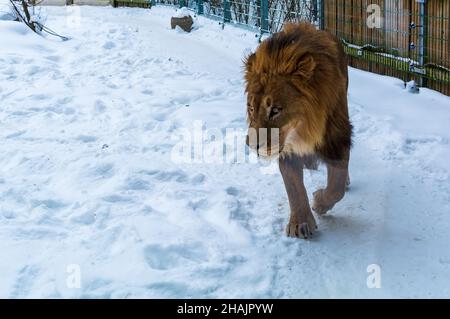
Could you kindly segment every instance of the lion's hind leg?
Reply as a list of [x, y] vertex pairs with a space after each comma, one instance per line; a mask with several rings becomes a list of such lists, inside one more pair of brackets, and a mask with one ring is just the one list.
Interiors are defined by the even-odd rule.
[[350, 182], [348, 168], [348, 160], [346, 160], [338, 163], [332, 162], [327, 163], [327, 185], [325, 189], [320, 189], [313, 193], [313, 197], [314, 196], [312, 208], [317, 214], [321, 215], [325, 214], [334, 207], [334, 205], [338, 202], [344, 197], [345, 193], [349, 186]]

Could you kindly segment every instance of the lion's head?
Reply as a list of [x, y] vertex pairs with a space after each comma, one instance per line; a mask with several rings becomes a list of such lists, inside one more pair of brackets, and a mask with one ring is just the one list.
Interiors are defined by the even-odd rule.
[[[317, 55], [317, 49], [308, 44], [317, 42], [310, 39], [314, 37], [321, 37], [312, 25], [307, 24], [285, 25], [284, 30], [275, 34], [261, 43], [256, 52], [250, 55], [245, 62], [245, 73], [247, 100], [247, 112], [249, 128], [248, 145], [263, 156], [270, 156], [279, 154], [296, 153], [305, 155], [314, 153], [315, 147], [322, 143], [326, 122], [325, 108], [320, 101], [320, 86], [321, 76], [316, 74], [320, 71]], [[279, 129], [279, 139], [275, 140], [270, 133], [271, 129]], [[267, 137], [261, 135], [260, 129], [268, 129]], [[252, 138], [256, 134], [257, 138]]]

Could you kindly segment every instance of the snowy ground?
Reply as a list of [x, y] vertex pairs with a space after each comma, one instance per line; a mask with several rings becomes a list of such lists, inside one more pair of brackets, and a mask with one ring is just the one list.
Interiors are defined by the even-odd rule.
[[[402, 90], [402, 81], [350, 69], [350, 110], [355, 129], [355, 143], [351, 163], [352, 188], [328, 216], [318, 219], [319, 232], [312, 241], [285, 238], [284, 229], [288, 216], [287, 197], [279, 174], [263, 174], [259, 164], [176, 164], [171, 156], [176, 134], [182, 128], [192, 130], [194, 121], [201, 120], [207, 128], [245, 128], [245, 100], [243, 92], [242, 58], [258, 44], [253, 33], [229, 26], [224, 30], [215, 22], [200, 18], [198, 29], [189, 35], [169, 29], [173, 8], [157, 7], [150, 10], [81, 7], [80, 21], [64, 8], [47, 8], [49, 27], [73, 38], [66, 42], [39, 38], [17, 23], [0, 20], [0, 297], [113, 297], [117, 298], [154, 297], [450, 297], [450, 195], [448, 162], [450, 134], [450, 98], [425, 89], [417, 96]], [[381, 289], [369, 289], [366, 282], [368, 265], [379, 265], [381, 272]], [[305, 174], [309, 194], [326, 181], [323, 170]], [[81, 288], [75, 289], [66, 283], [78, 266], [81, 272]]]

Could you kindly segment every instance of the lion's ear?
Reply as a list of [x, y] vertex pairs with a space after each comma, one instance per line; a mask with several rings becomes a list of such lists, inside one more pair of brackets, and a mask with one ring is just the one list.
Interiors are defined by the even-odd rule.
[[309, 53], [302, 55], [298, 61], [296, 66], [296, 70], [294, 71], [294, 75], [296, 75], [308, 80], [313, 76], [315, 69], [317, 65], [313, 57], [310, 53]]
[[244, 60], [245, 68], [246, 73], [248, 74], [252, 72], [253, 72], [253, 66], [256, 58], [256, 54], [254, 53], [252, 53]]

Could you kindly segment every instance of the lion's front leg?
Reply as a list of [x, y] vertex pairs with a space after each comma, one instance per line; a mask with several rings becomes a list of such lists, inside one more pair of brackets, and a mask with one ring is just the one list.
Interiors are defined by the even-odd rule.
[[335, 204], [341, 200], [344, 196], [346, 190], [350, 184], [348, 168], [348, 160], [340, 163], [327, 163], [327, 185], [325, 189], [320, 189], [313, 193], [314, 198], [312, 208], [318, 215], [323, 215], [333, 208]]
[[303, 164], [302, 160], [299, 156], [292, 154], [283, 157], [279, 159], [279, 165], [280, 169], [286, 189], [288, 197], [291, 213], [289, 221], [286, 230], [288, 236], [291, 237], [305, 238], [306, 239], [311, 237], [317, 226], [309, 205], [307, 193], [303, 183]]

